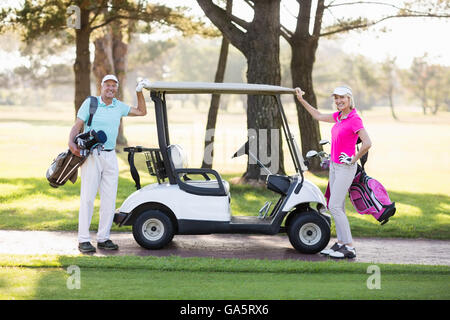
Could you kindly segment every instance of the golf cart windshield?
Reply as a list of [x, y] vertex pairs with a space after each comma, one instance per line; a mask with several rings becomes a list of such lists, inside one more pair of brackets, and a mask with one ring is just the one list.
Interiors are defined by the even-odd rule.
[[[160, 148], [163, 150], [170, 145], [167, 121], [168, 122], [167, 116], [165, 94], [235, 94], [258, 95], [264, 95], [273, 96], [276, 102], [282, 123], [282, 127], [295, 169], [295, 171], [303, 177], [302, 169], [304, 169], [303, 159], [293, 136], [290, 131], [285, 113], [281, 102], [280, 95], [285, 94], [294, 95], [295, 89], [278, 86], [261, 84], [233, 83], [216, 83], [194, 82], [153, 82], [149, 88], [152, 99], [155, 103], [157, 117], [158, 137]], [[163, 158], [169, 158], [163, 152]]]

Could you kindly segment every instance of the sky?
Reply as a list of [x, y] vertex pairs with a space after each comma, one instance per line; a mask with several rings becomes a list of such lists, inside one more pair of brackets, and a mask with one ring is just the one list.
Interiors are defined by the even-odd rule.
[[[364, 32], [351, 32], [334, 38], [335, 42], [349, 53], [364, 55], [376, 61], [381, 61], [388, 57], [397, 57], [397, 64], [403, 68], [409, 67], [414, 57], [422, 56], [427, 51], [430, 62], [437, 63], [450, 66], [450, 42], [437, 35], [450, 34], [450, 19], [410, 18], [402, 18], [400, 19], [389, 19]], [[352, 5], [333, 9], [333, 16], [338, 17], [363, 16], [369, 18], [377, 18], [393, 9], [389, 6], [361, 5]], [[292, 31], [295, 27], [298, 5], [296, 0], [281, 0], [281, 23]], [[204, 16], [203, 12], [195, 0], [168, 0], [159, 2], [174, 6], [190, 6], [192, 14]], [[233, 14], [246, 20], [250, 20], [252, 16], [252, 9], [242, 0], [234, 0]], [[335, 22], [335, 18], [327, 12], [324, 18], [323, 25]], [[382, 2], [401, 5], [403, 1], [399, 0], [379, 0], [376, 2]], [[379, 32], [383, 28], [387, 28], [388, 32]], [[345, 1], [335, 1], [336, 3]]]
[[[388, 57], [397, 57], [397, 65], [402, 68], [408, 68], [414, 57], [422, 56], [428, 52], [428, 62], [450, 66], [450, 42], [440, 35], [450, 34], [450, 19], [443, 19], [404, 18], [400, 19], [390, 19], [363, 32], [351, 32], [333, 38], [333, 42], [350, 54], [361, 54], [378, 62]], [[370, 18], [377, 18], [391, 9], [387, 6], [357, 5], [333, 8], [333, 15], [325, 14], [323, 25], [331, 23], [338, 17], [362, 16]], [[282, 0], [281, 9], [281, 18], [282, 24], [291, 30], [294, 30], [298, 5], [295, 0]], [[8, 51], [0, 49], [0, 70], [11, 69], [27, 61], [20, 57], [17, 51], [12, 50]], [[193, 15], [204, 17], [203, 12], [195, 0], [160, 0], [157, 2], [172, 6], [188, 6]], [[246, 20], [250, 20], [252, 16], [252, 9], [242, 0], [234, 0], [233, 13]], [[377, 0], [394, 4], [401, 5], [402, 0]], [[380, 32], [380, 28], [386, 28], [388, 32]], [[335, 3], [342, 2], [344, 0], [336, 0]], [[4, 48], [3, 42], [0, 48]]]

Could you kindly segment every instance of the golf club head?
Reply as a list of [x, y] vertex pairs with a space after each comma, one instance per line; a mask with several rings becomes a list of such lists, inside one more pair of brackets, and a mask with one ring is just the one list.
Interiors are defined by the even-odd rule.
[[321, 140], [319, 142], [320, 145], [325, 145], [330, 143], [329, 140], [325, 139]]
[[102, 130], [100, 130], [97, 132], [94, 130], [89, 131], [91, 132], [92, 139], [86, 142], [85, 145], [86, 149], [90, 149], [94, 146], [100, 143], [100, 144], [104, 144], [107, 140], [107, 137], [104, 131]]
[[249, 153], [249, 142], [254, 140], [255, 138], [255, 136], [250, 136], [245, 144], [242, 146], [233, 154], [232, 158], [234, 158], [245, 154], [248, 155]]
[[306, 157], [308, 159], [310, 159], [318, 155], [318, 152], [314, 150], [311, 150], [307, 152]]

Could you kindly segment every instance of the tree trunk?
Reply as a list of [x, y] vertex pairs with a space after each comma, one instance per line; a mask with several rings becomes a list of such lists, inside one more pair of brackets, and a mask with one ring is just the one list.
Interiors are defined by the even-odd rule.
[[[323, 14], [325, 9], [324, 0], [318, 0], [315, 15], [312, 11], [312, 0], [298, 0], [299, 6], [296, 29], [288, 41], [292, 49], [291, 66], [291, 70], [293, 87], [300, 87], [305, 93], [304, 97], [313, 107], [317, 108], [317, 102], [313, 87], [313, 82], [312, 75], [316, 52], [320, 35]], [[322, 151], [322, 146], [318, 143], [321, 139], [320, 129], [318, 121], [314, 120], [301, 104], [294, 98], [296, 104], [301, 140], [301, 151], [304, 156], [310, 150]], [[313, 171], [321, 171], [319, 159], [313, 158], [310, 162], [309, 169]], [[313, 23], [312, 33], [310, 31], [310, 24]]]
[[428, 105], [425, 97], [425, 99], [422, 98], [422, 104], [423, 114], [426, 115], [426, 110], [428, 109]]
[[[291, 70], [293, 87], [300, 87], [305, 93], [304, 98], [313, 106], [317, 108], [317, 100], [314, 92], [312, 75], [316, 49], [318, 43], [310, 40], [301, 40], [299, 43], [295, 42], [292, 46]], [[318, 143], [321, 139], [320, 128], [318, 121], [314, 120], [312, 117], [300, 103], [294, 97], [296, 105], [301, 139], [301, 151], [304, 157], [309, 150], [322, 150], [322, 146]], [[322, 170], [318, 159], [314, 158], [310, 161], [310, 170], [314, 171], [318, 171]]]
[[[208, 113], [205, 138], [204, 145], [204, 154], [202, 164], [202, 168], [212, 168], [213, 161], [214, 155], [214, 130], [215, 132], [217, 118], [220, 101], [220, 95], [213, 94], [211, 100], [210, 107]], [[224, 78], [229, 46], [229, 42], [224, 36], [222, 40], [218, 63], [217, 69], [214, 82], [218, 83], [223, 82]], [[232, 0], [227, 0], [226, 9], [227, 13], [231, 13], [232, 7]]]
[[[280, 85], [281, 80], [279, 55], [280, 47], [279, 39], [280, 11], [280, 1], [263, 1], [254, 3], [254, 17], [253, 22], [247, 33], [246, 51], [244, 50], [248, 65], [247, 76], [248, 83], [258, 83], [276, 85]], [[281, 119], [274, 98], [270, 96], [263, 96], [249, 95], [247, 101], [247, 128], [253, 132], [256, 136], [258, 154], [256, 155], [267, 167], [271, 168], [272, 173], [285, 174], [284, 166], [282, 144]], [[249, 156], [246, 172], [242, 175], [245, 181], [256, 180], [260, 182], [265, 180], [266, 173], [259, 168]], [[278, 140], [272, 144], [271, 133], [278, 133]], [[263, 136], [266, 129], [267, 137]], [[272, 149], [276, 153], [272, 154]]]
[[[123, 101], [124, 97], [124, 89], [126, 72], [127, 64], [126, 65], [128, 51], [128, 47], [127, 43], [123, 42], [123, 35], [121, 31], [120, 21], [114, 21], [112, 24], [112, 47], [113, 59], [115, 74], [118, 79], [120, 84], [118, 92], [118, 99]], [[117, 145], [127, 145], [127, 140], [124, 134], [123, 126], [123, 122], [121, 118], [120, 122], [118, 135], [117, 140]]]
[[103, 77], [108, 74], [114, 74], [114, 70], [112, 50], [112, 44], [111, 33], [107, 32], [105, 35], [99, 38], [94, 41], [95, 49], [95, 55], [93, 65], [93, 72], [96, 78], [97, 95], [101, 95], [101, 82]]
[[389, 102], [389, 104], [392, 116], [395, 120], [399, 120], [398, 119], [394, 111], [394, 110], [393, 93], [391, 89], [388, 96]]
[[[252, 22], [245, 22], [229, 14], [209, 0], [196, 0], [207, 16], [233, 45], [245, 55], [248, 64], [247, 77], [248, 83], [280, 85], [279, 37], [280, 17], [280, 0], [253, 1], [254, 16]], [[264, 163], [271, 167], [273, 173], [284, 173], [281, 132], [281, 120], [273, 97], [263, 96], [254, 96], [250, 95], [247, 100], [247, 126], [250, 134], [255, 135], [258, 146], [259, 154], [255, 154]], [[261, 171], [249, 156], [246, 171], [243, 176], [243, 180], [247, 182], [251, 180], [259, 182], [265, 181], [260, 175], [266, 175], [265, 171]], [[278, 140], [272, 144], [270, 136], [272, 132], [278, 135]], [[264, 129], [268, 135], [267, 143], [260, 143], [265, 141]], [[276, 154], [272, 155], [272, 146]], [[241, 28], [235, 27], [237, 23]]]
[[90, 87], [90, 72], [91, 67], [89, 45], [90, 32], [91, 32], [89, 25], [89, 10], [81, 8], [80, 11], [80, 29], [76, 29], [76, 59], [74, 64], [75, 84], [75, 117], [84, 100], [91, 94]]
[[439, 104], [436, 100], [435, 102], [432, 110], [432, 114], [435, 115], [437, 114], [439, 108]]

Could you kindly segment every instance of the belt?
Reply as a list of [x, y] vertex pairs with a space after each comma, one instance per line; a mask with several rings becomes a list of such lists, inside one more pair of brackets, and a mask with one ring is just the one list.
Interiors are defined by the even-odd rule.
[[103, 151], [109, 152], [115, 150], [113, 149], [104, 149]]

